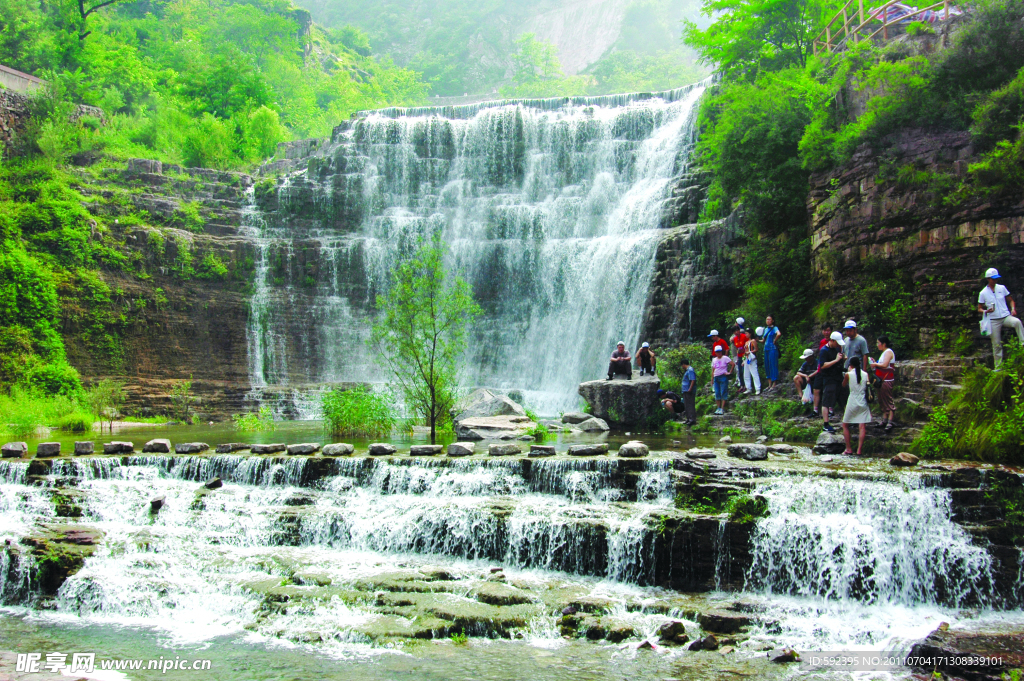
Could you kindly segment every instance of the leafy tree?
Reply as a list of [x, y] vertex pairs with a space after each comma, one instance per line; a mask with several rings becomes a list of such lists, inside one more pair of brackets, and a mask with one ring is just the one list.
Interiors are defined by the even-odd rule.
[[456, 400], [459, 380], [459, 359], [466, 345], [466, 329], [470, 321], [481, 312], [466, 281], [447, 273], [443, 262], [446, 249], [439, 234], [429, 242], [421, 241], [418, 250], [393, 271], [390, 291], [376, 300], [381, 319], [372, 328], [371, 344], [381, 355], [408, 406], [424, 419], [431, 429], [431, 442], [435, 441], [438, 428], [446, 423]]
[[513, 68], [512, 85], [501, 89], [502, 95], [508, 97], [548, 97], [572, 95], [585, 93], [592, 79], [586, 76], [565, 77], [562, 72], [555, 45], [536, 38], [535, 34], [527, 33], [515, 41], [516, 51], [512, 56]]
[[90, 388], [86, 395], [86, 401], [91, 412], [102, 421], [106, 420], [112, 433], [112, 424], [120, 415], [120, 409], [126, 400], [125, 385], [123, 381], [112, 379], [103, 379]]
[[174, 417], [184, 423], [190, 422], [189, 416], [192, 406], [196, 402], [196, 398], [192, 392], [193, 381], [191, 375], [189, 379], [175, 382], [171, 389], [170, 395]]

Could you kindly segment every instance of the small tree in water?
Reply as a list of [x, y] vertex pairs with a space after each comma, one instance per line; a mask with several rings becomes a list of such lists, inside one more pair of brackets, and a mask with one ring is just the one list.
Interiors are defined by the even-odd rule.
[[408, 406], [424, 419], [431, 429], [431, 443], [435, 442], [437, 430], [448, 421], [457, 396], [458, 378], [458, 360], [466, 345], [466, 330], [470, 321], [482, 312], [474, 300], [469, 285], [459, 277], [446, 275], [443, 260], [446, 247], [436, 234], [430, 243], [422, 240], [416, 253], [393, 271], [390, 292], [377, 298], [377, 306], [382, 315], [372, 329], [371, 344], [379, 353], [392, 375]]

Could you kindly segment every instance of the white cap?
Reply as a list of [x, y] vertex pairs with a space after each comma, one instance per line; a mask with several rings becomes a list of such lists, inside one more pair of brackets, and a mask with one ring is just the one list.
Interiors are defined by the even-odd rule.
[[996, 279], [1001, 278], [1001, 276], [996, 268], [989, 268], [985, 273], [985, 278], [989, 278]]
[[755, 334], [759, 337], [763, 336], [764, 332], [764, 327], [757, 327], [755, 330]]
[[846, 321], [844, 327], [846, 329], [857, 328], [857, 322], [851, 319]]
[[621, 340], [616, 344], [619, 345], [625, 345], [624, 341], [621, 341]]
[[845, 345], [842, 334], [838, 332], [833, 332], [830, 337], [830, 339], [835, 341], [841, 346]]
[[717, 329], [714, 329], [709, 333], [708, 337], [719, 335], [719, 333]]
[[743, 326], [745, 324], [745, 320], [743, 317], [739, 317], [735, 320], [737, 325]]
[[715, 352], [724, 352], [725, 348], [721, 345], [716, 345], [714, 349]]
[[642, 348], [648, 348], [650, 347], [648, 342], [644, 342], [643, 344], [642, 342]]
[[805, 359], [811, 357], [815, 353], [810, 349], [805, 349], [802, 354], [800, 358]]

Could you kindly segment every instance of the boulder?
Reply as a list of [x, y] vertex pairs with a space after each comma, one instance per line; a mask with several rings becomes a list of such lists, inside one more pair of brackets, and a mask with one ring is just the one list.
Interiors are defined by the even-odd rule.
[[491, 444], [488, 448], [488, 456], [496, 457], [499, 456], [510, 456], [519, 454], [522, 452], [520, 444]]
[[728, 456], [746, 459], [749, 461], [757, 461], [766, 460], [768, 456], [768, 450], [766, 446], [762, 444], [731, 444], [727, 449]]
[[649, 455], [649, 449], [647, 445], [639, 441], [631, 441], [619, 447], [618, 454], [619, 457], [634, 458], [641, 458]]
[[842, 454], [845, 450], [845, 440], [841, 433], [832, 433], [824, 431], [819, 434], [813, 449], [814, 454]]
[[629, 638], [636, 636], [635, 629], [629, 624], [621, 622], [614, 622], [608, 627], [605, 639], [612, 643], [619, 643]]
[[713, 459], [718, 457], [715, 451], [710, 449], [695, 448], [685, 452], [685, 457], [692, 459]]
[[368, 448], [369, 454], [372, 456], [386, 456], [395, 454], [397, 450], [395, 446], [387, 443], [371, 443]]
[[322, 450], [322, 454], [326, 456], [346, 456], [354, 453], [354, 446], [346, 443], [334, 443], [323, 446]]
[[91, 441], [76, 441], [74, 444], [74, 455], [90, 455], [95, 453], [95, 444]]
[[310, 455], [315, 453], [320, 450], [320, 443], [301, 443], [297, 444], [289, 445], [286, 450], [289, 455]]
[[992, 631], [954, 630], [944, 621], [924, 639], [914, 644], [909, 654], [916, 662], [913, 669], [925, 672], [928, 678], [938, 678], [937, 672], [942, 672], [945, 677], [972, 679], [979, 681], [1014, 678], [1012, 670], [1024, 668], [1024, 632], [1018, 627]]
[[204, 488], [211, 490], [217, 489], [223, 487], [223, 482], [220, 477], [215, 477], [204, 484]]
[[727, 435], [725, 436], [724, 436], [719, 439], [719, 443], [724, 444], [731, 444], [733, 441], [732, 437], [728, 435]]
[[143, 447], [143, 453], [169, 453], [172, 451], [171, 447], [171, 443], [169, 439], [155, 439], [147, 442]]
[[10, 442], [5, 444], [0, 448], [0, 452], [2, 452], [2, 458], [24, 457], [28, 451], [28, 446], [26, 442]]
[[697, 639], [686, 648], [691, 651], [699, 651], [703, 650], [712, 651], [717, 650], [719, 645], [715, 635], [709, 634], [704, 637]]
[[800, 661], [800, 656], [796, 651], [790, 648], [769, 651], [767, 654], [768, 659], [773, 663], [788, 663]]
[[41, 457], [50, 457], [59, 456], [61, 451], [61, 444], [58, 442], [50, 442], [46, 443], [40, 443], [37, 445], [36, 456]]
[[410, 456], [435, 456], [441, 454], [443, 450], [443, 445], [415, 445], [410, 447]]
[[246, 443], [223, 443], [216, 446], [215, 453], [221, 454], [232, 453], [236, 451], [246, 450], [251, 448], [251, 445]]
[[152, 512], [158, 511], [162, 508], [165, 503], [165, 496], [159, 496], [150, 500], [150, 508]]
[[177, 454], [196, 454], [204, 452], [208, 450], [210, 446], [206, 443], [198, 442], [193, 442], [191, 443], [179, 443], [175, 445], [174, 449]]
[[589, 433], [597, 433], [606, 432], [610, 430], [609, 426], [604, 420], [596, 417], [592, 417], [576, 425], [577, 429]]
[[532, 458], [546, 457], [555, 456], [556, 452], [554, 445], [531, 445], [528, 456]]
[[579, 385], [578, 392], [590, 407], [591, 414], [617, 427], [630, 427], [645, 424], [657, 410], [662, 408], [657, 398], [660, 380], [653, 376], [640, 377], [636, 374], [632, 380], [616, 379], [611, 381], [601, 380], [584, 382]]
[[287, 445], [283, 443], [276, 443], [272, 444], [255, 444], [251, 446], [250, 451], [254, 454], [270, 454], [283, 452], [287, 449]]
[[597, 443], [595, 444], [583, 444], [570, 446], [567, 453], [571, 456], [593, 456], [606, 454], [609, 449], [608, 443]]
[[662, 624], [658, 631], [660, 642], [667, 645], [679, 645], [687, 643], [689, 639], [683, 623], [677, 620], [673, 620]]
[[768, 446], [768, 450], [770, 453], [781, 454], [792, 454], [796, 452], [796, 448], [791, 445], [787, 444], [774, 444]]
[[747, 615], [729, 612], [717, 611], [709, 611], [699, 615], [698, 622], [702, 629], [706, 631], [718, 633], [734, 633], [751, 623], [751, 618]]
[[579, 424], [593, 417], [591, 414], [576, 412], [570, 412], [562, 415], [561, 422], [568, 424]]
[[759, 444], [763, 444], [768, 441], [768, 437], [763, 435], [760, 436], [755, 439], [755, 442]]
[[447, 451], [447, 455], [450, 457], [457, 457], [470, 456], [475, 453], [475, 442], [456, 442], [449, 445]]
[[919, 457], [907, 452], [901, 452], [890, 459], [889, 463], [894, 466], [903, 467], [913, 466], [919, 463]]
[[534, 422], [525, 416], [515, 415], [504, 415], [500, 416], [469, 418], [455, 423], [456, 436], [461, 440], [515, 439], [524, 435], [535, 426]]
[[132, 442], [116, 441], [113, 442], [105, 443], [103, 447], [104, 454], [132, 453], [134, 450], [134, 446]]
[[453, 414], [453, 418], [456, 423], [468, 419], [499, 416], [526, 416], [526, 412], [523, 407], [508, 397], [484, 388], [476, 390], [465, 398], [457, 408], [458, 414]]
[[532, 603], [534, 599], [530, 593], [499, 582], [483, 582], [472, 590], [469, 595], [479, 601], [488, 604], [496, 606], [508, 606]]

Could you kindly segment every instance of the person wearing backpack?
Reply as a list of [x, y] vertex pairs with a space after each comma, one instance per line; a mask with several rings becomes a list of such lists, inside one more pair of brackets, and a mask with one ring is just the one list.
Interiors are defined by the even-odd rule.
[[887, 336], [883, 335], [878, 337], [876, 344], [881, 354], [877, 362], [869, 360], [870, 368], [880, 382], [878, 397], [879, 404], [882, 411], [882, 420], [877, 426], [887, 431], [891, 431], [894, 426], [895, 417], [894, 385], [896, 376], [895, 371], [895, 355], [890, 340]]

